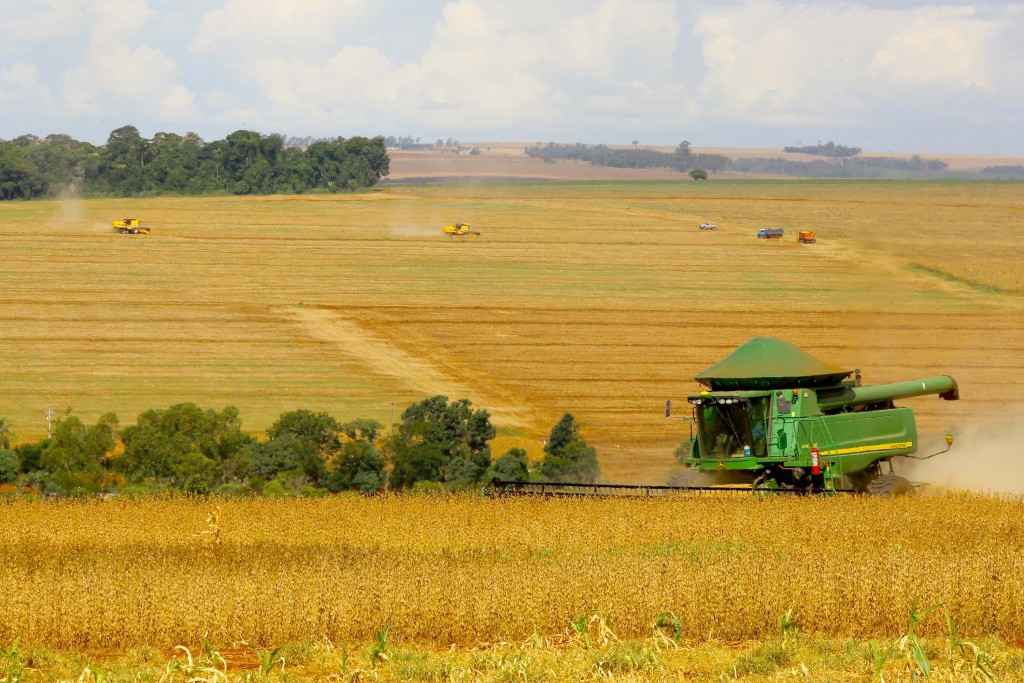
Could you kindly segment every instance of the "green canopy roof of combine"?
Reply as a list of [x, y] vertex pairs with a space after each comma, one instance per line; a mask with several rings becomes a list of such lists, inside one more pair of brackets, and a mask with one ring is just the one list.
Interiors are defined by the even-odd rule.
[[773, 337], [759, 337], [750, 340], [739, 347], [728, 356], [695, 376], [697, 381], [715, 391], [753, 389], [769, 389], [787, 387], [815, 387], [835, 385], [853, 372], [819, 360], [808, 354], [793, 344]]

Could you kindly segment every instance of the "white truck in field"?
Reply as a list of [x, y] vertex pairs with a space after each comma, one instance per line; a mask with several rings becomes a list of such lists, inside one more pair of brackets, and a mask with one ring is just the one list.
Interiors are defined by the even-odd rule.
[[700, 230], [717, 230], [717, 224], [705, 221], [700, 224]]

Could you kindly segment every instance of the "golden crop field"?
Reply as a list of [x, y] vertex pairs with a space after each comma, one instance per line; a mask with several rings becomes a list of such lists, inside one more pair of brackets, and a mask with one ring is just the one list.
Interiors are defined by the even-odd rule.
[[[688, 640], [738, 641], [769, 638], [779, 632], [779, 617], [789, 612], [802, 633], [821, 637], [883, 638], [904, 633], [912, 605], [945, 604], [964, 636], [995, 635], [1010, 643], [1024, 638], [1024, 501], [968, 494], [898, 498], [676, 497], [653, 499], [483, 499], [472, 496], [331, 497], [326, 499], [168, 500], [69, 502], [15, 501], [0, 506], [0, 645], [16, 638], [38, 646], [88, 652], [246, 641], [264, 647], [305, 640], [336, 643], [364, 641], [388, 624], [395, 639], [433, 647], [466, 646], [563, 635], [575, 620], [599, 617], [619, 639], [643, 639], [653, 635], [659, 615], [672, 611], [677, 637]], [[920, 635], [946, 636], [947, 625], [937, 616], [921, 624]]]
[[[784, 181], [716, 182], [548, 183], [389, 186], [355, 195], [9, 202], [0, 207], [0, 349], [0, 410], [20, 440], [45, 435], [44, 409], [70, 407], [86, 421], [112, 410], [128, 424], [143, 410], [189, 400], [206, 407], [238, 406], [247, 429], [258, 433], [284, 411], [300, 407], [328, 411], [340, 419], [372, 417], [386, 423], [412, 401], [435, 393], [471, 397], [505, 429], [495, 454], [514, 443], [530, 444], [534, 452], [563, 411], [576, 414], [585, 439], [597, 446], [606, 481], [663, 483], [685, 426], [662, 416], [665, 399], [682, 399], [697, 387], [690, 377], [753, 336], [780, 336], [831, 362], [862, 370], [867, 384], [949, 373], [961, 383], [961, 402], [913, 399], [925, 449], [945, 432], [1014, 421], [1024, 415], [1018, 375], [1024, 364], [1024, 194], [1019, 183]], [[136, 215], [155, 230], [151, 236], [123, 236], [109, 229], [112, 218]], [[439, 228], [458, 219], [483, 232], [479, 239], [445, 238]], [[783, 241], [756, 240], [753, 233], [765, 225], [787, 228]], [[797, 245], [794, 232], [809, 228], [818, 231], [817, 245]], [[696, 230], [702, 219], [720, 224], [714, 233]]]

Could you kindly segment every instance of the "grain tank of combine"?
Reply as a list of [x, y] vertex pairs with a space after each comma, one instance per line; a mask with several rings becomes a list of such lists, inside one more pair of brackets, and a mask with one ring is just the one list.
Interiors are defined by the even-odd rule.
[[821, 362], [792, 344], [773, 338], [755, 338], [736, 349], [732, 354], [694, 377], [707, 389], [688, 397], [696, 428], [690, 455], [682, 461], [692, 484], [751, 484], [758, 487], [802, 491], [855, 490], [886, 495], [906, 492], [914, 488], [909, 481], [892, 473], [891, 458], [902, 456], [913, 457], [919, 445], [913, 410], [893, 404], [900, 399], [932, 394], [947, 400], [958, 400], [958, 385], [950, 375], [874, 386], [861, 386], [859, 373]]

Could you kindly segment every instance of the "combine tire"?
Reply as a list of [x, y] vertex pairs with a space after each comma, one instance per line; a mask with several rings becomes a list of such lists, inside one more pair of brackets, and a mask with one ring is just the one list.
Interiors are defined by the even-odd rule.
[[911, 494], [915, 492], [915, 488], [911, 482], [905, 478], [895, 475], [890, 474], [888, 475], [880, 475], [872, 479], [868, 484], [866, 488], [866, 492], [871, 495], [889, 497], [894, 496]]

